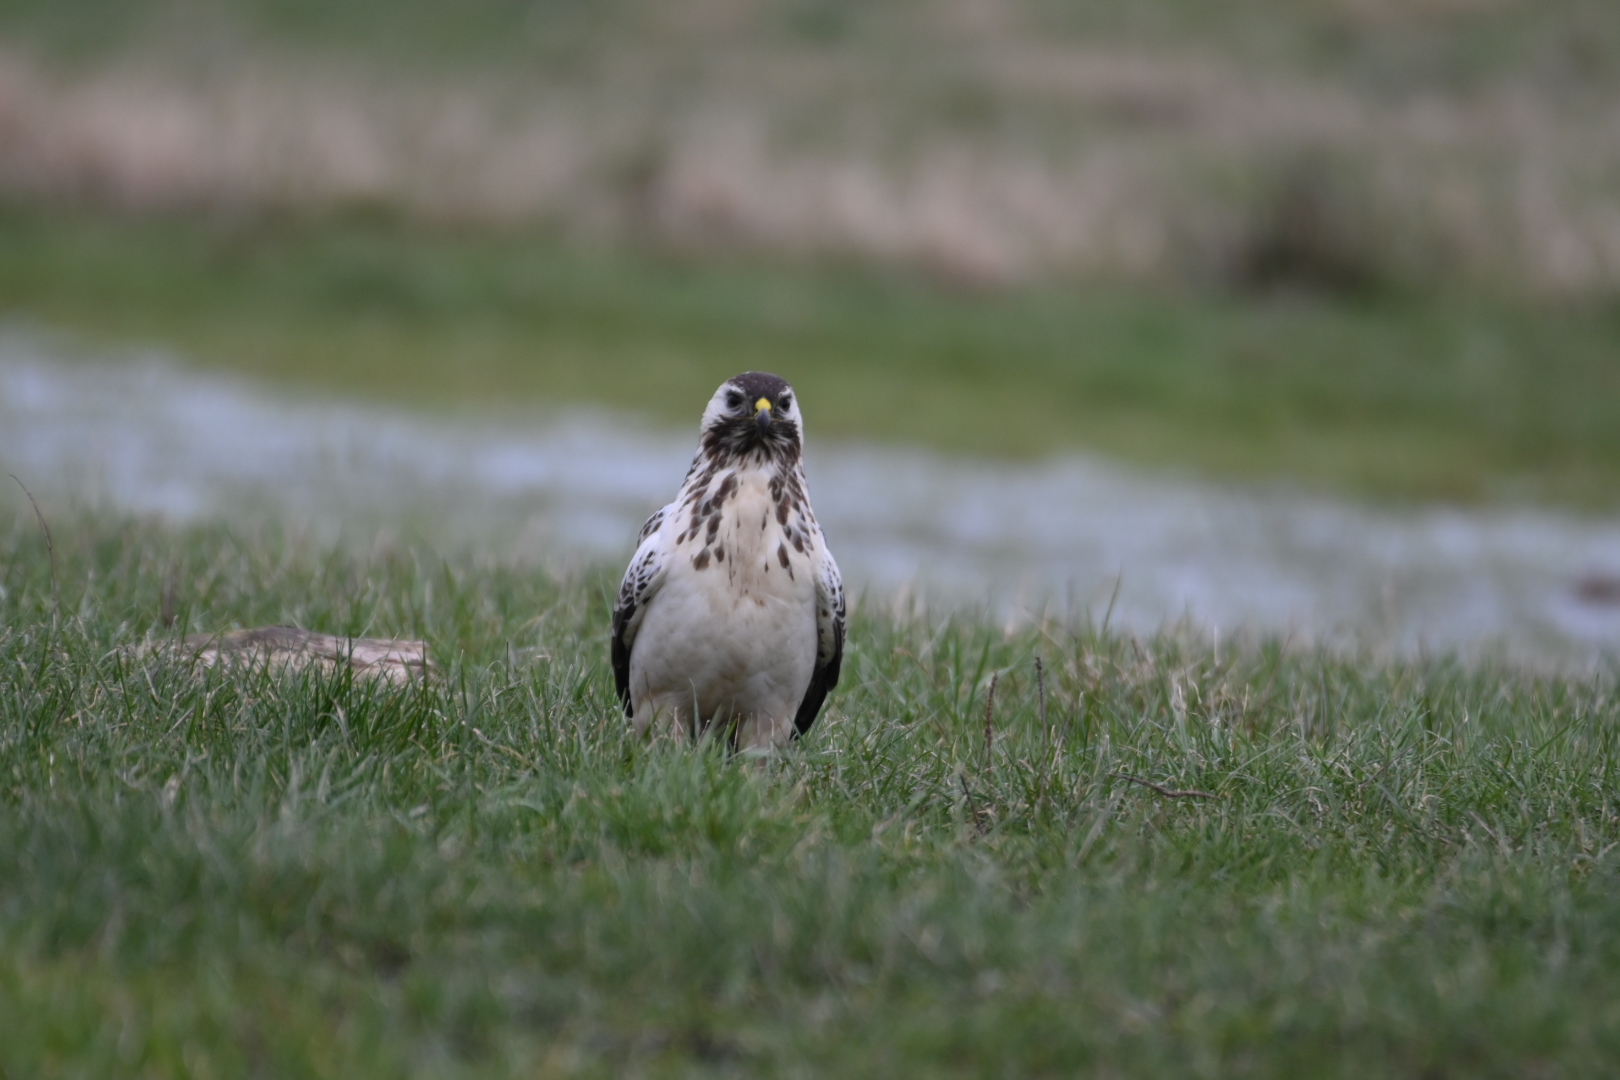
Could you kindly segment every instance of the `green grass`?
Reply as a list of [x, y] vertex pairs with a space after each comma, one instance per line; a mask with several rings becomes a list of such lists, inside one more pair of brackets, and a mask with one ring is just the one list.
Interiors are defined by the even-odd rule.
[[1055, 287], [965, 296], [908, 276], [865, 270], [740, 263], [701, 264], [632, 253], [576, 254], [542, 237], [430, 232], [393, 226], [286, 221], [231, 226], [16, 213], [0, 216], [0, 316], [69, 329], [96, 343], [162, 345], [193, 361], [298, 387], [469, 410], [588, 402], [674, 425], [692, 425], [713, 385], [742, 369], [778, 370], [802, 390], [813, 435], [930, 445], [950, 451], [1024, 456], [1075, 448], [1218, 476], [1275, 479], [1381, 497], [1468, 500], [1518, 498], [1612, 510], [1620, 490], [1620, 318], [1604, 307], [1518, 308], [1466, 301], [1356, 303]]
[[[1218, 651], [1189, 637], [1137, 641], [1079, 626], [1006, 632], [985, 622], [856, 615], [843, 685], [810, 738], [772, 761], [626, 738], [605, 665], [605, 577], [559, 582], [510, 568], [398, 550], [360, 558], [258, 536], [57, 519], [58, 607], [45, 546], [26, 518], [0, 535], [0, 1031], [0, 1071], [9, 1076], [927, 1076], [1572, 1077], [1605, 1075], [1620, 1052], [1620, 709], [1612, 677], [1563, 681], [1437, 659], [1384, 667], [1261, 643]], [[173, 670], [136, 661], [127, 649], [149, 635], [279, 621], [344, 633], [424, 635], [441, 667], [431, 685], [393, 691], [348, 678]], [[1167, 799], [1119, 774], [1218, 797]], [[985, 746], [984, 691], [999, 672], [991, 746]], [[1045, 664], [1045, 724], [1034, 675]]]
[[[1336, 0], [1234, 0], [1216, 9], [1193, 0], [1134, 0], [1130, 3], [1072, 3], [1061, 0], [1016, 0], [1000, 5], [1002, 18], [978, 19], [947, 3], [907, 0], [748, 0], [718, 8], [702, 2], [652, 3], [642, 0], [467, 0], [450, 6], [436, 0], [236, 0], [208, 5], [178, 0], [2, 0], [0, 33], [64, 57], [92, 59], [155, 40], [172, 49], [176, 32], [193, 34], [200, 49], [247, 39], [298, 47], [317, 47], [440, 66], [538, 65], [567, 69], [618, 39], [667, 48], [717, 38], [734, 47], [798, 46], [828, 50], [888, 49], [921, 39], [937, 43], [1000, 37], [1038, 41], [1103, 42], [1125, 47], [1190, 46], [1229, 55], [1246, 65], [1297, 70], [1380, 86], [1384, 90], [1475, 88], [1481, 80], [1523, 75], [1559, 83], [1611, 82], [1620, 69], [1620, 30], [1603, 0], [1545, 0], [1539, 3], [1355, 5]], [[927, 57], [897, 57], [902, 63], [925, 64]]]

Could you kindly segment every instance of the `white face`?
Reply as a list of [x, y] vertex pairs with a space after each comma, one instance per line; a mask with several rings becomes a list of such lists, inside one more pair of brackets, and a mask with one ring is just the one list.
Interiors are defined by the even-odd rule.
[[709, 431], [724, 423], [734, 423], [740, 420], [755, 421], [761, 411], [768, 410], [772, 421], [787, 421], [791, 423], [802, 446], [803, 421], [797, 396], [790, 385], [780, 380], [775, 380], [775, 385], [765, 386], [757, 383], [752, 387], [740, 385], [737, 380], [729, 380], [717, 389], [704, 411], [701, 430]]

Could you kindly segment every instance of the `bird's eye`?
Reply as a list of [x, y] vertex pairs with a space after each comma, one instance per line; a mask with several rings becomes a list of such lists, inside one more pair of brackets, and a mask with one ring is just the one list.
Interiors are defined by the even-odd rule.
[[728, 394], [727, 401], [728, 408], [736, 409], [741, 407], [744, 401], [743, 395], [739, 392], [733, 391]]
[[781, 397], [778, 402], [778, 408], [785, 411], [791, 407], [792, 403], [792, 396], [789, 394]]

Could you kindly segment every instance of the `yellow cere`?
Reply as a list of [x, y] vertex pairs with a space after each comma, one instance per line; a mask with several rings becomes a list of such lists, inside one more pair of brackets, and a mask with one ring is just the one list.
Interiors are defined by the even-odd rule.
[[755, 404], [756, 411], [771, 411], [771, 403], [767, 398], [761, 397]]

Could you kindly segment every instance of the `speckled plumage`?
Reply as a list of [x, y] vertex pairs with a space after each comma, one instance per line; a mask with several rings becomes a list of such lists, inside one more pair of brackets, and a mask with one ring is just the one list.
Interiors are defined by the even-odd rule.
[[844, 641], [845, 606], [841, 579], [810, 505], [802, 464], [802, 420], [792, 388], [777, 376], [750, 372], [722, 383], [705, 410], [699, 449], [677, 498], [648, 519], [621, 585], [613, 620], [612, 660], [619, 694], [639, 733], [657, 725], [695, 734], [721, 724], [736, 748], [755, 749], [779, 745], [808, 730], [839, 677]]

